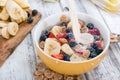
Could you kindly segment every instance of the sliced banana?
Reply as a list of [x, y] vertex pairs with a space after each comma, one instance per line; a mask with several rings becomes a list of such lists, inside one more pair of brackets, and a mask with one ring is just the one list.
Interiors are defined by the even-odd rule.
[[47, 38], [45, 41], [45, 43], [44, 52], [50, 55], [55, 54], [59, 54], [60, 52], [61, 47], [59, 42], [58, 42], [53, 38]]
[[3, 29], [2, 27], [1, 33], [2, 37], [8, 39], [10, 38], [10, 35], [8, 31], [8, 27], [4, 27]]
[[0, 14], [0, 19], [4, 21], [8, 20], [9, 16], [8, 12], [7, 12], [6, 8], [3, 8]]
[[17, 33], [19, 29], [19, 27], [17, 23], [15, 22], [10, 22], [8, 25], [8, 31], [10, 35], [15, 36]]
[[0, 28], [7, 27], [8, 26], [8, 22], [2, 21], [0, 21]]
[[6, 5], [7, 1], [8, 0], [0, 0], [0, 6], [4, 7]]
[[30, 6], [28, 2], [28, 0], [13, 0], [23, 8], [26, 9], [26, 8], [30, 8]]
[[63, 52], [69, 55], [73, 55], [75, 53], [73, 51], [68, 44], [63, 44], [61, 48]]
[[88, 45], [94, 41], [94, 39], [93, 35], [92, 35], [88, 33], [81, 33], [80, 37], [80, 41], [78, 41], [84, 45]]
[[9, 0], [6, 5], [6, 9], [8, 13], [9, 14], [12, 21], [15, 22], [20, 23], [24, 21], [24, 16], [25, 18], [27, 14], [25, 14], [24, 10], [16, 3], [12, 0]]

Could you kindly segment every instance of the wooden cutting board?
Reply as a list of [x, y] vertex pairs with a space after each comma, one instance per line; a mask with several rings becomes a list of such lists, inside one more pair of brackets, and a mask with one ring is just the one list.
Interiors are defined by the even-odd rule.
[[34, 22], [30, 24], [30, 23], [25, 22], [20, 24], [18, 34], [17, 32], [16, 36], [12, 37], [9, 38], [11, 39], [6, 40], [8, 39], [4, 39], [1, 35], [0, 38], [0, 68], [6, 60], [12, 53], [15, 49], [22, 41], [32, 29], [38, 22], [40, 20], [41, 16], [41, 14], [39, 13], [35, 16], [33, 16], [34, 21], [32, 21]]

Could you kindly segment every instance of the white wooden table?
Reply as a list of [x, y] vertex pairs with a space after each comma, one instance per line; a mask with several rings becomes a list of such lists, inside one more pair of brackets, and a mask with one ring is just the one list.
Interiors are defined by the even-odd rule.
[[[35, 64], [36, 64], [38, 59], [35, 57], [37, 56], [34, 49], [33, 45], [32, 36], [30, 32], [28, 35], [23, 41], [16, 49], [13, 53], [8, 59], [5, 63], [0, 69], [0, 80], [34, 80], [33, 72], [35, 71]], [[85, 78], [84, 80], [120, 80], [120, 43], [114, 43], [116, 44], [111, 44], [107, 55], [100, 65], [98, 67], [91, 71], [85, 74], [83, 74]], [[108, 13], [102, 10], [90, 2], [90, 0], [73, 0], [75, 1], [75, 5], [77, 9], [78, 13], [79, 12], [85, 13], [91, 15], [97, 19], [101, 20], [111, 32], [115, 33], [119, 33], [120, 35], [120, 15], [116, 15]], [[64, 8], [64, 7], [68, 6], [67, 0], [60, 0], [60, 2], [56, 3], [46, 3], [41, 0], [29, 0], [32, 9], [36, 9], [40, 11], [42, 15], [42, 19], [43, 19], [51, 15], [63, 12]]]

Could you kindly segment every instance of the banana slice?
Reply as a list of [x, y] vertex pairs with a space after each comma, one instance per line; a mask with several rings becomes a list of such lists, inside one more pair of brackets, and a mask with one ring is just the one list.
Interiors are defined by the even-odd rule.
[[28, 0], [14, 0], [16, 3], [20, 5], [23, 9], [30, 8], [30, 6], [28, 2]]
[[7, 27], [8, 23], [9, 22], [1, 21], [0, 22], [0, 28]]
[[7, 1], [8, 0], [0, 0], [0, 6], [4, 7], [6, 5]]
[[50, 55], [55, 54], [59, 54], [60, 52], [61, 47], [59, 42], [58, 42], [53, 38], [47, 38], [45, 41], [45, 45], [44, 49], [45, 53], [46, 53]]
[[10, 22], [8, 25], [8, 31], [10, 35], [15, 36], [17, 33], [19, 29], [19, 27], [17, 23], [15, 22]]
[[4, 27], [3, 29], [2, 27], [1, 33], [2, 37], [8, 39], [10, 38], [10, 36], [8, 32], [8, 27]]
[[8, 13], [9, 14], [12, 21], [15, 22], [20, 23], [24, 21], [24, 17], [26, 17], [28, 15], [24, 13], [26, 12], [16, 3], [12, 0], [9, 0], [6, 5], [6, 9]]
[[6, 9], [4, 8], [3, 8], [0, 14], [0, 19], [4, 21], [8, 20], [9, 16], [9, 15]]
[[69, 55], [73, 55], [75, 53], [73, 51], [68, 44], [64, 44], [64, 46], [63, 44], [61, 48], [63, 52]]
[[61, 34], [65, 33], [66, 27], [64, 26], [62, 27], [58, 26], [54, 26], [51, 30], [51, 31], [54, 35], [55, 36], [59, 34]]
[[92, 35], [88, 33], [81, 33], [80, 37], [80, 41], [78, 41], [84, 45], [88, 45], [94, 41], [94, 39], [93, 35]]

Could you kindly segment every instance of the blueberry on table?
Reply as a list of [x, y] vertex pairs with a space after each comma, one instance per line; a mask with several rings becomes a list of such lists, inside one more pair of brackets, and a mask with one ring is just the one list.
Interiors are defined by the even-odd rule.
[[37, 15], [38, 12], [35, 8], [33, 11], [32, 9], [32, 14], [33, 16]]
[[28, 23], [31, 23], [35, 20], [33, 18], [29, 17], [27, 20]]
[[48, 30], [47, 31], [46, 29], [45, 34], [48, 38], [50, 33]]
[[78, 44], [74, 41], [70, 41], [69, 44], [70, 47], [74, 47]]
[[70, 56], [68, 54], [64, 54], [63, 60], [66, 61], [70, 61]]
[[97, 41], [98, 40], [100, 40], [100, 36], [96, 35], [94, 35], [94, 39]]
[[93, 43], [91, 46], [95, 49], [99, 48], [98, 47], [98, 44], [97, 43]]
[[88, 23], [87, 25], [88, 29], [93, 29], [94, 27], [94, 25], [92, 23]]
[[40, 38], [40, 41], [45, 41], [47, 38], [48, 37], [44, 34], [42, 34]]
[[62, 26], [66, 26], [67, 28], [67, 22], [63, 22], [59, 25]]
[[27, 16], [30, 17], [30, 12], [29, 11], [25, 11], [27, 12]]
[[66, 33], [70, 33], [71, 31], [71, 29], [70, 28], [66, 28]]
[[68, 39], [70, 39], [74, 37], [75, 36], [71, 33], [68, 33], [66, 37]]
[[89, 46], [88, 45], [87, 50], [89, 50], [91, 53], [96, 51], [95, 50], [93, 47]]
[[104, 50], [101, 48], [97, 48], [96, 51], [96, 52], [98, 55]]

